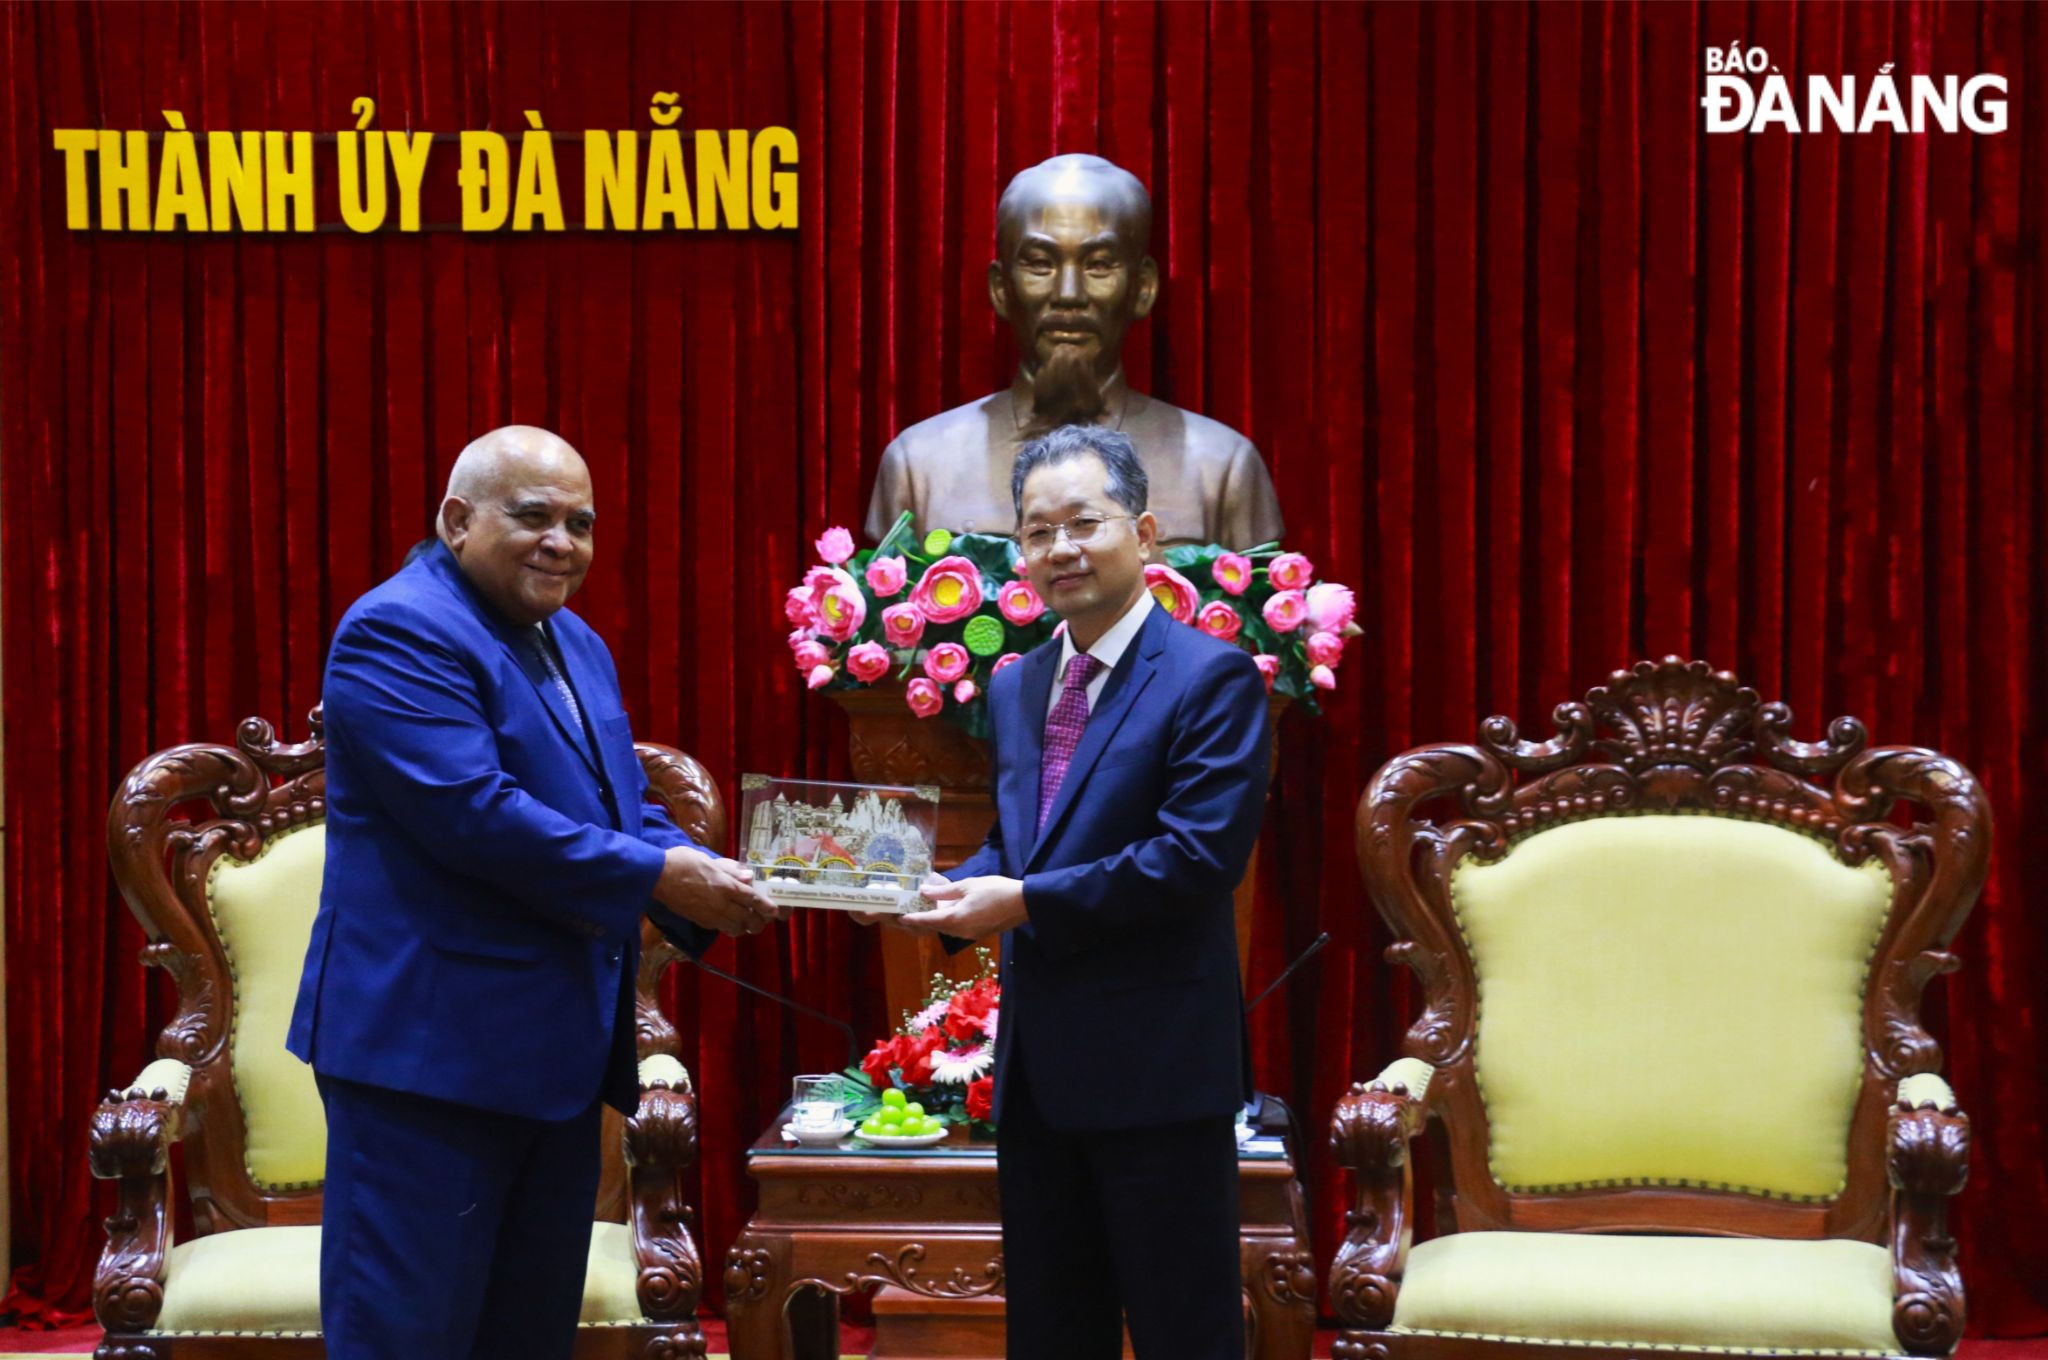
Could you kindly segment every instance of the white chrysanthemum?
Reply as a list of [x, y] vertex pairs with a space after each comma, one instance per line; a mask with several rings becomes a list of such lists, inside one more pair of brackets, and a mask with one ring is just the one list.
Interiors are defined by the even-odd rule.
[[989, 1040], [966, 1052], [935, 1052], [931, 1059], [933, 1079], [935, 1083], [966, 1085], [986, 1074], [992, 1067], [994, 1059], [994, 1044]]

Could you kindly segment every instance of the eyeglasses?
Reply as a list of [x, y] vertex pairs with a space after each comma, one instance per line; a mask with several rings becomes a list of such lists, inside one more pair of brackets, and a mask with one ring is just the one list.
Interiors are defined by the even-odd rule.
[[1013, 537], [1026, 557], [1037, 558], [1049, 555], [1062, 535], [1076, 548], [1086, 547], [1096, 539], [1104, 525], [1113, 521], [1133, 519], [1131, 515], [1104, 516], [1091, 513], [1083, 513], [1056, 524], [1035, 523], [1022, 527]]

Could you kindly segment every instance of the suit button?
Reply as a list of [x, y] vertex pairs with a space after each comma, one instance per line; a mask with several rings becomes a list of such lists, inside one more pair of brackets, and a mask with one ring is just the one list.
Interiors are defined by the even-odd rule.
[[616, 967], [621, 961], [621, 952], [615, 949], [608, 954], [608, 963]]

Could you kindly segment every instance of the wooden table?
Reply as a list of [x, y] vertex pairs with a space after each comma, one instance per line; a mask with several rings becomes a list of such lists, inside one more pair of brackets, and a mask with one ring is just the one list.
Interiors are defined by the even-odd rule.
[[[728, 1254], [724, 1278], [732, 1360], [807, 1360], [837, 1353], [837, 1301], [847, 1294], [890, 1285], [936, 1301], [1000, 1297], [1004, 1284], [995, 1147], [954, 1127], [943, 1144], [913, 1151], [876, 1149], [850, 1140], [831, 1148], [797, 1147], [782, 1141], [780, 1118], [748, 1151], [748, 1170], [759, 1186], [759, 1208]], [[1317, 1283], [1302, 1195], [1284, 1139], [1261, 1137], [1240, 1153], [1243, 1280], [1252, 1360], [1307, 1360], [1314, 1331]], [[1286, 1128], [1285, 1109], [1270, 1101], [1269, 1128]], [[1171, 1244], [1162, 1244], [1159, 1269], [1173, 1269]]]

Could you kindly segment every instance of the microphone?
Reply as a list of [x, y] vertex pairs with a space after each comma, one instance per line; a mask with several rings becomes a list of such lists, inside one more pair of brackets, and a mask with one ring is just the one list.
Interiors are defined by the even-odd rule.
[[857, 1065], [859, 1058], [859, 1039], [853, 1027], [845, 1021], [797, 1001], [792, 998], [740, 978], [688, 953], [683, 953], [682, 957], [704, 972], [733, 984], [744, 990], [774, 1002], [800, 1014], [822, 1022], [842, 1032], [848, 1043], [847, 1060], [843, 1067], [850, 1069]]
[[1247, 1016], [1274, 992], [1290, 979], [1305, 963], [1330, 942], [1329, 932], [1322, 932], [1255, 998], [1243, 1008]]

